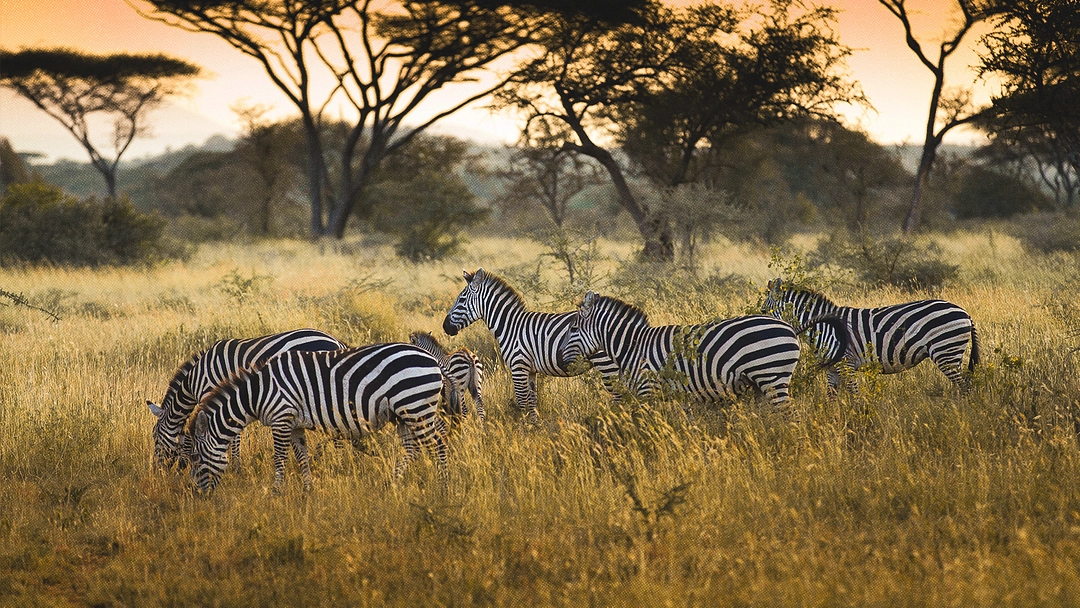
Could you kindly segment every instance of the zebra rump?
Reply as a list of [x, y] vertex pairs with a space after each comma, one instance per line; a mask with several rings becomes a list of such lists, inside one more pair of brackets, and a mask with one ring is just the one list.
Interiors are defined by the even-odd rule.
[[459, 410], [463, 416], [467, 416], [469, 412], [465, 399], [466, 390], [471, 396], [476, 406], [477, 415], [482, 422], [485, 418], [485, 411], [482, 398], [483, 366], [478, 356], [466, 348], [462, 348], [450, 352], [428, 332], [413, 332], [408, 339], [410, 343], [423, 349], [434, 356], [439, 362], [444, 374], [449, 380], [453, 388], [447, 400], [451, 410]]
[[[968, 390], [969, 383], [962, 373], [964, 354], [970, 341], [971, 347], [967, 371], [972, 371], [980, 358], [978, 334], [970, 315], [960, 306], [944, 300], [930, 299], [872, 308], [856, 308], [837, 305], [822, 294], [812, 290], [793, 286], [778, 279], [769, 282], [767, 295], [762, 310], [778, 318], [784, 315], [792, 315], [801, 323], [820, 314], [839, 317], [850, 332], [851, 349], [843, 358], [848, 369], [858, 369], [871, 360], [879, 360], [884, 374], [898, 373], [913, 367], [927, 358], [931, 359], [943, 374], [961, 390]], [[836, 354], [840, 350], [837, 340], [838, 332], [826, 327], [812, 337], [819, 352], [827, 356]], [[829, 384], [834, 391], [838, 388], [840, 377], [835, 367], [829, 370]], [[852, 379], [848, 384], [853, 391], [857, 388]]]
[[[205, 351], [193, 356], [178, 369], [169, 383], [160, 406], [150, 401], [145, 402], [157, 418], [153, 428], [155, 462], [166, 468], [178, 463], [186, 467], [189, 449], [182, 431], [191, 413], [198, 403], [219, 384], [227, 380], [240, 369], [258, 366], [271, 357], [287, 351], [330, 351], [343, 349], [347, 346], [336, 338], [321, 331], [304, 328], [247, 339], [231, 339], [218, 341]], [[234, 458], [239, 456], [239, 435], [231, 447]]]
[[390, 422], [396, 426], [406, 451], [396, 470], [399, 478], [423, 445], [434, 449], [445, 482], [446, 447], [444, 437], [447, 428], [438, 414], [439, 399], [448, 385], [436, 358], [422, 349], [411, 344], [389, 343], [331, 352], [287, 352], [270, 359], [260, 368], [243, 371], [219, 386], [200, 402], [185, 428], [194, 443], [192, 475], [199, 490], [213, 490], [227, 465], [226, 451], [229, 444], [247, 424], [257, 420], [271, 429], [274, 447], [275, 490], [283, 483], [288, 449], [290, 445], [302, 471], [305, 489], [311, 486], [310, 463], [304, 429], [318, 429], [338, 437], [359, 440]]

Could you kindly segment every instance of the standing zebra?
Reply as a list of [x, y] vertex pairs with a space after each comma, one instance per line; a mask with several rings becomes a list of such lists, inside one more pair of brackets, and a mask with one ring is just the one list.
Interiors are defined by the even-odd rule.
[[607, 353], [616, 366], [615, 372], [633, 394], [645, 397], [655, 392], [665, 372], [674, 372], [673, 388], [704, 401], [718, 401], [755, 387], [768, 397], [775, 407], [788, 401], [791, 377], [800, 356], [800, 347], [797, 335], [816, 323], [828, 323], [842, 330], [842, 323], [834, 317], [816, 319], [806, 327], [796, 330], [782, 321], [762, 315], [740, 317], [709, 324], [652, 327], [643, 311], [623, 301], [589, 291], [585, 296], [560, 347], [561, 355], [568, 361], [602, 350]]
[[[481, 268], [474, 273], [462, 272], [467, 284], [446, 316], [443, 325], [444, 332], [452, 336], [478, 319], [484, 320], [495, 339], [502, 358], [510, 370], [517, 406], [526, 413], [527, 422], [537, 423], [536, 373], [564, 377], [581, 374], [585, 369], [571, 369], [559, 359], [559, 346], [576, 313], [546, 313], [527, 310], [523, 297], [501, 278], [486, 272]], [[611, 365], [611, 361], [600, 351], [589, 357], [589, 362], [602, 370]]]
[[[979, 343], [975, 325], [967, 312], [955, 304], [940, 300], [924, 300], [873, 308], [839, 307], [822, 294], [785, 284], [778, 278], [768, 283], [768, 294], [762, 310], [778, 318], [783, 314], [792, 314], [800, 323], [819, 314], [835, 315], [843, 319], [852, 335], [852, 349], [844, 358], [849, 369], [857, 369], [873, 358], [880, 360], [883, 374], [897, 373], [915, 366], [929, 357], [947, 378], [962, 390], [967, 390], [969, 383], [962, 373], [963, 357], [970, 337], [971, 347], [968, 369], [972, 371], [979, 360]], [[837, 354], [837, 333], [830, 328], [825, 328], [813, 337], [817, 347], [824, 357]], [[840, 378], [837, 368], [833, 365], [828, 372], [830, 389], [837, 390]], [[857, 387], [852, 379], [847, 383], [853, 392]]]
[[405, 456], [395, 468], [399, 478], [419, 451], [419, 445], [433, 446], [444, 480], [447, 451], [444, 439], [446, 426], [437, 411], [441, 394], [450, 389], [437, 360], [423, 349], [410, 344], [390, 343], [332, 352], [286, 352], [271, 359], [257, 370], [242, 370], [229, 381], [220, 385], [199, 403], [185, 429], [194, 443], [192, 475], [199, 490], [213, 490], [227, 465], [226, 453], [228, 445], [246, 425], [256, 420], [271, 428], [274, 446], [275, 490], [283, 483], [289, 444], [301, 468], [305, 488], [311, 487], [311, 474], [304, 429], [316, 429], [357, 440], [391, 422], [395, 424], [405, 448]]
[[[160, 405], [147, 401], [150, 410], [157, 418], [152, 431], [156, 461], [162, 466], [169, 467], [186, 455], [182, 430], [192, 410], [218, 384], [226, 380], [239, 369], [258, 365], [273, 356], [286, 351], [330, 351], [347, 348], [344, 344], [329, 334], [312, 329], [299, 329], [250, 339], [235, 339], [218, 341], [203, 353], [195, 355], [178, 369], [169, 384]], [[234, 457], [239, 456], [240, 441], [238, 435], [230, 449]]]
[[485, 418], [485, 411], [482, 398], [483, 366], [479, 358], [466, 348], [457, 349], [451, 353], [428, 332], [415, 332], [410, 335], [410, 343], [423, 349], [437, 359], [454, 388], [450, 399], [456, 399], [463, 417], [468, 415], [468, 409], [464, 397], [466, 390], [471, 395], [476, 405], [477, 415], [482, 422]]

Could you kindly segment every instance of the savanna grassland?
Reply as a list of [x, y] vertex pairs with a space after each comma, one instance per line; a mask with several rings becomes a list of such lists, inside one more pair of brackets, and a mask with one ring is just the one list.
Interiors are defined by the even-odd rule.
[[[509, 379], [481, 322], [451, 340], [440, 332], [442, 319], [461, 287], [461, 267], [504, 273], [536, 309], [569, 310], [573, 304], [562, 275], [537, 245], [524, 241], [473, 239], [468, 254], [444, 263], [406, 266], [385, 247], [355, 243], [330, 250], [298, 241], [202, 247], [191, 260], [143, 269], [1, 269], [0, 287], [61, 316], [59, 321], [26, 306], [0, 306], [0, 604], [127, 606], [347, 605], [968, 606], [1080, 606], [1080, 256], [1032, 254], [999, 233], [961, 233], [938, 237], [939, 245], [960, 268], [959, 276], [934, 295], [965, 306], [979, 327], [983, 357], [970, 394], [960, 395], [929, 362], [898, 376], [861, 373], [861, 395], [827, 398], [824, 374], [802, 364], [795, 377], [791, 415], [771, 411], [750, 395], [724, 407], [691, 406], [688, 415], [676, 400], [611, 405], [596, 375], [540, 382], [540, 424], [529, 428], [513, 406]], [[392, 430], [381, 431], [362, 452], [311, 433], [316, 486], [306, 494], [291, 462], [283, 495], [273, 496], [270, 433], [257, 424], [245, 431], [242, 460], [230, 466], [212, 496], [195, 495], [186, 472], [153, 470], [148, 399], [158, 400], [178, 365], [219, 338], [257, 335], [303, 326], [319, 327], [352, 344], [406, 339], [410, 331], [429, 330], [446, 343], [480, 352], [486, 364], [487, 422], [470, 419], [452, 431], [448, 490], [443, 490], [430, 457], [421, 460], [398, 482], [392, 472], [403, 450]], [[654, 269], [619, 280], [631, 246], [601, 242], [593, 279], [600, 290], [617, 289], [659, 323], [702, 321], [751, 311], [771, 273], [768, 249], [715, 242], [705, 248], [697, 275], [675, 284]], [[873, 306], [927, 295], [848, 283], [829, 288], [835, 301]]]

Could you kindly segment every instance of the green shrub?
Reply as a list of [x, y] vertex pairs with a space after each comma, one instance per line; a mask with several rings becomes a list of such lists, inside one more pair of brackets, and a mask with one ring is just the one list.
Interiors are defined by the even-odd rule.
[[876, 285], [890, 285], [908, 289], [937, 289], [957, 277], [959, 267], [941, 259], [941, 250], [933, 243], [916, 241], [899, 237], [883, 237], [862, 233], [855, 235], [834, 232], [829, 238], [821, 241], [813, 257], [812, 265], [834, 264], [852, 270], [859, 280]]
[[39, 181], [12, 185], [0, 202], [0, 263], [22, 262], [82, 266], [131, 264], [150, 261], [162, 255], [161, 239], [165, 224], [162, 219], [138, 212], [127, 199], [98, 201], [93, 198], [81, 199], [65, 194], [59, 187]]
[[1036, 188], [1016, 177], [976, 165], [965, 167], [959, 177], [952, 197], [953, 203], [952, 207], [958, 218], [995, 217], [1010, 217], [1018, 214], [1050, 209], [1053, 205], [1052, 200]]
[[1061, 251], [1080, 251], [1080, 217], [1058, 214], [1033, 214], [1018, 218], [1014, 218], [1010, 223], [1010, 233], [1021, 241], [1026, 249], [1033, 252], [1050, 253]]

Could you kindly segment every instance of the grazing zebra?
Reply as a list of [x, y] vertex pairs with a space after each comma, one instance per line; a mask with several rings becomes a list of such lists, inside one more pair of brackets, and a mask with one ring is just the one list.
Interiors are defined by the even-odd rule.
[[184, 430], [193, 440], [192, 473], [197, 487], [203, 491], [214, 489], [227, 465], [226, 451], [229, 444], [247, 424], [257, 420], [271, 429], [274, 447], [275, 491], [283, 484], [288, 449], [290, 444], [301, 469], [305, 489], [311, 486], [310, 462], [305, 441], [305, 429], [319, 429], [338, 437], [360, 439], [391, 421], [395, 424], [406, 450], [395, 472], [400, 477], [421, 446], [433, 446], [444, 481], [447, 450], [444, 438], [446, 427], [438, 412], [440, 397], [451, 389], [436, 358], [422, 349], [411, 344], [389, 343], [331, 352], [286, 352], [272, 358], [256, 370], [243, 369], [228, 382], [221, 384], [199, 403]]
[[[342, 342], [326, 333], [311, 329], [299, 329], [255, 338], [223, 340], [216, 343], [203, 353], [195, 355], [178, 369], [169, 384], [160, 406], [147, 400], [150, 410], [157, 418], [153, 428], [156, 462], [167, 468], [179, 461], [184, 464], [187, 451], [182, 430], [192, 410], [218, 384], [226, 380], [239, 369], [258, 365], [273, 356], [286, 351], [329, 351], [347, 348]], [[240, 441], [238, 435], [230, 449], [234, 457], [239, 456]]]
[[449, 352], [428, 332], [415, 332], [410, 335], [410, 343], [423, 349], [434, 356], [439, 362], [454, 388], [451, 398], [457, 400], [462, 416], [468, 416], [468, 410], [464, 396], [467, 390], [474, 400], [478, 417], [482, 422], [485, 418], [485, 411], [482, 398], [483, 366], [479, 358], [465, 347]]
[[[962, 308], [950, 302], [939, 300], [924, 300], [873, 308], [840, 307], [820, 293], [786, 284], [779, 278], [768, 283], [768, 294], [762, 310], [779, 318], [783, 314], [791, 314], [800, 322], [821, 314], [839, 316], [848, 326], [853, 344], [844, 362], [851, 369], [857, 369], [873, 358], [879, 359], [884, 374], [898, 373], [914, 366], [929, 357], [947, 378], [962, 390], [967, 390], [969, 384], [962, 372], [962, 361], [970, 336], [971, 348], [968, 370], [972, 370], [979, 361], [979, 342], [975, 326], [969, 314]], [[836, 332], [829, 328], [825, 328], [814, 336], [815, 345], [825, 357], [838, 353]], [[838, 390], [840, 376], [835, 366], [828, 371], [830, 389]], [[852, 378], [847, 384], [853, 392], [858, 388]]]
[[[564, 377], [581, 374], [585, 369], [571, 369], [558, 358], [559, 346], [576, 313], [546, 313], [527, 310], [523, 297], [501, 278], [480, 268], [474, 273], [462, 272], [467, 284], [446, 316], [443, 325], [444, 332], [452, 336], [480, 318], [484, 320], [495, 339], [502, 358], [510, 370], [517, 406], [525, 412], [528, 422], [537, 423], [536, 373]], [[601, 351], [589, 356], [589, 362], [603, 371], [612, 363]]]
[[842, 323], [836, 318], [819, 318], [798, 331], [780, 320], [762, 315], [740, 317], [709, 324], [652, 327], [643, 311], [623, 301], [589, 291], [585, 296], [559, 349], [567, 362], [603, 349], [615, 364], [615, 372], [633, 394], [646, 397], [654, 393], [667, 373], [674, 372], [674, 377], [669, 379], [675, 389], [703, 401], [717, 401], [731, 397], [749, 388], [756, 388], [768, 397], [775, 407], [788, 401], [791, 377], [800, 356], [800, 347], [797, 335], [815, 324], [824, 323], [843, 329]]

